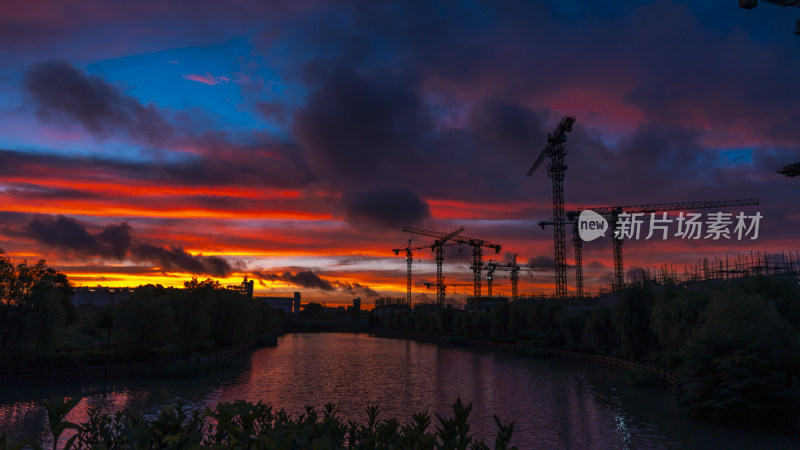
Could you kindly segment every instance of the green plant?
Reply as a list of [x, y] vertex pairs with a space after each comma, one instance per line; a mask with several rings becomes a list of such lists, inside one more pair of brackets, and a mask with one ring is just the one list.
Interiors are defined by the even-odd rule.
[[[67, 429], [76, 429], [80, 427], [76, 424], [65, 420], [69, 412], [80, 402], [80, 398], [74, 398], [68, 399], [63, 396], [58, 396], [44, 401], [44, 405], [47, 412], [49, 428], [53, 437], [53, 450], [57, 450], [57, 446], [60, 435]], [[73, 437], [66, 443], [65, 448], [70, 448], [76, 437]]]
[[[181, 449], [210, 448], [231, 448], [246, 449], [265, 448], [290, 449], [294, 448], [341, 449], [386, 449], [405, 448], [423, 450], [446, 449], [490, 449], [484, 441], [472, 438], [468, 419], [472, 405], [463, 405], [459, 397], [453, 407], [454, 415], [447, 417], [436, 415], [438, 423], [435, 431], [431, 430], [431, 418], [426, 411], [413, 414], [410, 422], [402, 426], [397, 418], [379, 419], [380, 409], [374, 405], [367, 407], [367, 421], [363, 424], [354, 421], [344, 422], [338, 415], [338, 410], [334, 404], [326, 404], [321, 411], [309, 406], [295, 417], [282, 410], [274, 410], [271, 405], [238, 400], [230, 403], [220, 402], [213, 409], [207, 408], [203, 411], [186, 407], [181, 403], [164, 407], [155, 419], [145, 421], [138, 415], [124, 410], [109, 416], [90, 408], [87, 421], [77, 426], [63, 419], [78, 399], [66, 400], [61, 397], [47, 403], [54, 443], [57, 449], [58, 438], [65, 429], [76, 428], [76, 434], [65, 444], [64, 449], [85, 448], [114, 450], [136, 448]], [[514, 423], [503, 425], [495, 415], [498, 428], [494, 449], [517, 449], [510, 446]], [[5, 437], [0, 437], [0, 450], [21, 449], [26, 443], [10, 447]]]

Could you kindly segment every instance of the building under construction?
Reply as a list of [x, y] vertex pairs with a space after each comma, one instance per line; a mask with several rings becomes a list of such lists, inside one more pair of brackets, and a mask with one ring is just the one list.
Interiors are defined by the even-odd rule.
[[[667, 285], [701, 281], [727, 280], [745, 277], [764, 276], [775, 276], [800, 277], [800, 251], [784, 252], [778, 254], [762, 252], [739, 253], [735, 257], [715, 258], [704, 258], [693, 265], [688, 265], [681, 268], [670, 265], [665, 265], [633, 271], [629, 276], [629, 285], [637, 285], [650, 284]], [[607, 284], [606, 290], [611, 290], [612, 286]]]

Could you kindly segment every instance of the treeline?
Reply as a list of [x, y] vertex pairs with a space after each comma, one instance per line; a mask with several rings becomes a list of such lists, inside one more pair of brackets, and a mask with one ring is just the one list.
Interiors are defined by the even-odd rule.
[[[474, 438], [470, 433], [469, 416], [472, 405], [464, 406], [459, 398], [453, 406], [453, 416], [436, 416], [436, 426], [427, 412], [414, 413], [410, 422], [402, 426], [397, 418], [380, 419], [378, 406], [367, 407], [367, 422], [346, 421], [339, 416], [335, 405], [327, 403], [321, 412], [308, 405], [304, 412], [295, 416], [262, 403], [254, 403], [238, 400], [231, 403], [219, 402], [214, 409], [189, 409], [180, 403], [163, 407], [156, 419], [148, 420], [125, 409], [112, 415], [89, 409], [87, 421], [79, 424], [66, 421], [66, 415], [80, 402], [79, 398], [65, 400], [64, 397], [45, 402], [54, 448], [59, 448], [59, 440], [65, 430], [71, 430], [75, 433], [64, 441], [63, 449], [166, 449], [228, 448], [285, 449], [408, 449], [431, 450], [437, 449], [516, 450], [516, 446], [510, 446], [514, 423], [504, 425], [494, 416], [498, 428], [493, 447], [489, 447], [483, 440]], [[12, 446], [5, 435], [0, 435], [0, 450], [22, 447], [30, 443], [24, 442]]]
[[[265, 303], [224, 288], [216, 281], [209, 279], [201, 281], [195, 278], [184, 283], [185, 289], [165, 288], [159, 285], [147, 285], [136, 288], [132, 296], [115, 305], [94, 311], [94, 325], [105, 333], [111, 348], [119, 352], [132, 354], [137, 360], [148, 359], [154, 356], [186, 356], [196, 353], [203, 353], [244, 343], [278, 329], [285, 319], [283, 311], [269, 306]], [[93, 311], [87, 311], [88, 317]]]
[[613, 306], [570, 306], [562, 301], [522, 301], [497, 305], [492, 311], [468, 312], [447, 308], [428, 313], [393, 312], [374, 320], [381, 326], [390, 329], [433, 334], [455, 338], [488, 339], [515, 343], [520, 347], [555, 347], [606, 354], [654, 365], [678, 372], [683, 386], [682, 397], [691, 415], [730, 425], [775, 429], [797, 429], [800, 410], [800, 287], [796, 278], [753, 277], [726, 281], [706, 282], [689, 285], [631, 287], [622, 291]]
[[6, 367], [11, 364], [24, 365], [41, 361], [51, 354], [64, 327], [75, 322], [77, 317], [75, 309], [71, 304], [73, 290], [65, 275], [46, 266], [44, 259], [31, 266], [24, 262], [15, 265], [4, 251], [0, 248], [0, 366]]
[[49, 267], [42, 260], [30, 267], [25, 263], [13, 264], [5, 253], [0, 250], [0, 369], [13, 369], [147, 361], [203, 354], [244, 343], [278, 330], [284, 320], [284, 312], [224, 288], [216, 281], [209, 279], [200, 282], [195, 278], [184, 283], [185, 289], [168, 288], [158, 285], [141, 286], [135, 289], [132, 296], [112, 306], [101, 307], [86, 305], [75, 307], [71, 302], [74, 290], [65, 275]]

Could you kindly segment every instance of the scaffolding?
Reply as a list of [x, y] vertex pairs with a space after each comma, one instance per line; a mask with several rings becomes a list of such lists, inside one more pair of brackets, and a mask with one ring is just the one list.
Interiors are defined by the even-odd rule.
[[[636, 285], [653, 284], [666, 285], [700, 281], [725, 280], [737, 278], [759, 276], [779, 276], [796, 277], [800, 276], [800, 251], [784, 252], [779, 253], [757, 252], [739, 253], [733, 258], [729, 256], [698, 259], [698, 263], [691, 265], [686, 265], [681, 268], [668, 264], [633, 271], [629, 274], [628, 285]], [[604, 290], [610, 291], [613, 284], [609, 282]]]

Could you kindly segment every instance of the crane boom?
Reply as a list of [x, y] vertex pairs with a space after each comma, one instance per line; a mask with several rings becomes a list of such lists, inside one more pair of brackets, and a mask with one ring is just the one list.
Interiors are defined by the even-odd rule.
[[527, 176], [531, 176], [538, 168], [544, 161], [545, 159], [548, 155], [547, 148], [545, 148], [540, 154], [539, 156], [530, 169], [527, 174]]
[[450, 239], [466, 230], [463, 226], [456, 230], [450, 233], [446, 233], [435, 231], [418, 228], [409, 226], [403, 226], [402, 231], [436, 238], [441, 239], [445, 241]]
[[407, 226], [403, 226], [403, 231], [437, 238], [431, 248], [435, 253], [435, 258], [437, 266], [437, 304], [444, 307], [445, 290], [442, 269], [444, 258], [444, 244], [465, 230], [464, 226], [450, 233], [445, 233]]
[[[481, 271], [483, 267], [482, 262], [482, 247], [494, 249], [497, 254], [501, 249], [501, 245], [486, 240], [463, 236], [459, 236], [460, 232], [464, 231], [464, 227], [451, 233], [447, 234], [441, 232], [422, 229], [408, 226], [404, 226], [402, 231], [438, 238], [443, 241], [447, 240], [453, 242], [470, 245], [472, 248], [472, 258], [473, 282], [474, 290], [473, 295], [478, 298], [481, 294]], [[441, 265], [438, 261], [439, 256], [437, 252], [437, 280], [441, 279]], [[442, 305], [444, 300], [444, 289], [440, 295]], [[441, 256], [443, 262], [443, 252]]]
[[[677, 210], [688, 210], [740, 206], [759, 205], [759, 198], [747, 198], [747, 199], [711, 201], [677, 202], [623, 206], [606, 206], [587, 208], [598, 214], [605, 215], [612, 215], [624, 212], [629, 213], [647, 213]], [[581, 208], [576, 212], [570, 212], [580, 214]]]

